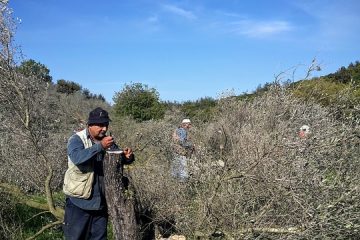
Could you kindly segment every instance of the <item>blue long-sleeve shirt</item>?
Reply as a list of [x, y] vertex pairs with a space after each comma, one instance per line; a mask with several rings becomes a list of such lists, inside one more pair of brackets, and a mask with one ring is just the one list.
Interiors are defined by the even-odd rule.
[[[96, 210], [105, 209], [106, 205], [104, 179], [103, 160], [105, 156], [105, 150], [99, 142], [92, 141], [93, 145], [86, 149], [80, 137], [76, 134], [73, 134], [68, 141], [67, 150], [68, 155], [73, 163], [78, 166], [85, 165], [92, 163], [94, 167], [94, 180], [92, 188], [92, 193], [89, 199], [82, 199], [74, 197], [69, 197], [73, 204], [83, 209], [90, 210]], [[128, 164], [132, 163], [135, 159], [134, 155], [132, 155], [128, 158], [124, 157], [126, 156], [122, 154], [120, 156], [121, 164], [121, 168], [123, 164]], [[86, 128], [86, 134], [88, 139], [91, 139], [88, 131]]]
[[[73, 163], [78, 166], [83, 164], [87, 165], [91, 160], [94, 167], [94, 180], [92, 189], [92, 193], [89, 199], [82, 199], [73, 197], [69, 197], [73, 204], [83, 209], [90, 210], [98, 210], [106, 208], [105, 191], [104, 187], [104, 183], [103, 160], [105, 155], [105, 151], [100, 143], [95, 143], [90, 147], [86, 149], [80, 137], [76, 134], [73, 134], [68, 141], [67, 150], [68, 155]], [[88, 131], [87, 132], [87, 137], [90, 138]]]
[[179, 138], [179, 142], [182, 147], [187, 148], [191, 148], [193, 147], [193, 143], [188, 138], [188, 133], [185, 128], [180, 127], [178, 128], [177, 128], [176, 132]]

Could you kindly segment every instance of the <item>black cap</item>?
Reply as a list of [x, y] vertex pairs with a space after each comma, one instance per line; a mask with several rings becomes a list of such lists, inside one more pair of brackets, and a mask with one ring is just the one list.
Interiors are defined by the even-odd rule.
[[89, 125], [96, 124], [110, 124], [108, 123], [112, 120], [109, 117], [108, 112], [105, 110], [99, 107], [97, 107], [89, 113], [89, 116], [87, 124]]

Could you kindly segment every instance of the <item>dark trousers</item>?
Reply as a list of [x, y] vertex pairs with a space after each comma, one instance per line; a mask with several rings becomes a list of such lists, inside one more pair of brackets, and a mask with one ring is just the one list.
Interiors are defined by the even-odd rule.
[[85, 210], [78, 207], [73, 204], [70, 199], [66, 199], [65, 214], [63, 226], [64, 235], [66, 240], [107, 240], [107, 229], [108, 215], [106, 210]]

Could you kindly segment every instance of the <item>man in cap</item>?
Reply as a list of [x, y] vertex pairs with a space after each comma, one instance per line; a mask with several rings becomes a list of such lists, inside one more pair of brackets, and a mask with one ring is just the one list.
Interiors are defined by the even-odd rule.
[[194, 145], [191, 140], [188, 132], [192, 125], [190, 119], [182, 119], [181, 125], [175, 130], [173, 134], [173, 138], [174, 158], [171, 163], [171, 172], [172, 176], [182, 182], [186, 181], [189, 177], [188, 168], [188, 162], [194, 150]]
[[[69, 138], [67, 147], [68, 161], [68, 168], [65, 174], [64, 181], [63, 190], [66, 195], [65, 214], [63, 227], [65, 238], [73, 240], [94, 239], [98, 240], [107, 238], [107, 225], [108, 219], [107, 206], [105, 196], [103, 162], [105, 154], [105, 150], [110, 148], [114, 142], [113, 137], [106, 135], [110, 120], [108, 112], [99, 107], [89, 113], [89, 115], [86, 128], [76, 133]], [[129, 147], [123, 150], [122, 161], [126, 164], [131, 163], [134, 159], [132, 151]]]

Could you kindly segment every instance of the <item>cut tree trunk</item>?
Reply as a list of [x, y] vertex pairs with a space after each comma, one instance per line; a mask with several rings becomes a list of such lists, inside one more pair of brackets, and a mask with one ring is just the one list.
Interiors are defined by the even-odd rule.
[[126, 193], [127, 189], [122, 180], [123, 178], [123, 166], [122, 166], [119, 153], [115, 153], [107, 152], [104, 162], [105, 191], [107, 202], [108, 210], [113, 227], [114, 236], [116, 240], [134, 240], [139, 239], [139, 235], [138, 226], [136, 219], [135, 210], [135, 203], [134, 196], [131, 196], [131, 194]]

